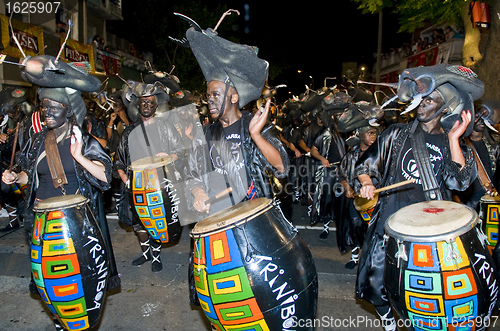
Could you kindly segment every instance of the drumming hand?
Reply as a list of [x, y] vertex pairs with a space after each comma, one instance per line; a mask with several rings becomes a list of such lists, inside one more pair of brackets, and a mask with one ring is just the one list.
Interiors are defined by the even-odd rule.
[[208, 215], [210, 208], [210, 204], [205, 204], [205, 201], [209, 199], [210, 198], [208, 196], [204, 190], [200, 189], [194, 193], [194, 200], [193, 207], [199, 212], [206, 212]]
[[492, 188], [492, 190], [486, 193], [493, 197], [497, 196], [499, 195], [498, 191], [494, 188]]
[[2, 175], [2, 180], [5, 184], [10, 185], [16, 182], [19, 178], [19, 176], [14, 172], [7, 170], [6, 169]]
[[360, 190], [360, 196], [366, 199], [370, 199], [370, 200], [374, 198], [374, 193], [375, 187], [372, 185], [374, 184], [366, 184], [368, 185], [363, 185]]
[[321, 162], [323, 166], [328, 168], [330, 167], [330, 163], [326, 158], [322, 158], [324, 159], [321, 159]]
[[5, 143], [7, 141], [8, 135], [4, 133], [3, 133], [1, 134], [0, 135], [0, 143]]
[[345, 191], [345, 195], [348, 199], [349, 198], [353, 199], [354, 197], [354, 193], [355, 193], [353, 189], [348, 185], [347, 184], [348, 188]]
[[163, 156], [170, 156], [166, 153], [162, 152], [158, 153], [154, 155], [160, 157]]

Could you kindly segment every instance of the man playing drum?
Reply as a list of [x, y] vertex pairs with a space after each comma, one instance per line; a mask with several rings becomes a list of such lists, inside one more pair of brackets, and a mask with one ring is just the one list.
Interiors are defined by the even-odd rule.
[[[185, 34], [207, 81], [207, 94], [210, 116], [216, 122], [205, 127], [201, 137], [195, 137], [196, 148], [188, 160], [187, 189], [194, 197], [193, 206], [199, 212], [210, 214], [245, 200], [260, 197], [273, 198], [268, 172], [278, 178], [286, 178], [290, 160], [272, 125], [266, 125], [270, 102], [267, 102], [265, 109], [260, 109], [255, 114], [240, 111], [246, 104], [259, 98], [268, 74], [268, 63], [257, 57], [255, 50], [246, 45], [237, 45], [219, 37], [210, 29], [203, 31], [192, 28]], [[231, 186], [232, 192], [211, 204], [204, 202]]]
[[417, 179], [416, 183], [398, 188], [380, 196], [380, 203], [373, 213], [367, 232], [363, 249], [359, 263], [356, 291], [357, 296], [373, 304], [382, 320], [386, 330], [396, 330], [396, 323], [390, 307], [384, 282], [384, 260], [385, 256], [384, 235], [384, 224], [389, 216], [403, 207], [418, 202], [434, 200], [451, 200], [451, 190], [464, 191], [476, 177], [476, 167], [474, 157], [471, 150], [467, 145], [459, 143], [459, 139], [464, 133], [468, 135], [472, 129], [471, 119], [474, 115], [473, 100], [480, 98], [485, 86], [469, 68], [446, 65], [406, 69], [400, 77], [398, 88], [398, 96], [401, 102], [412, 102], [408, 110], [417, 108], [416, 120], [409, 124], [395, 124], [384, 131], [377, 140], [361, 157], [353, 174], [358, 178], [355, 189], [359, 190], [361, 197], [372, 199], [374, 195], [375, 185], [380, 187], [411, 179]]
[[166, 103], [169, 95], [162, 89], [152, 84], [136, 83], [128, 94], [130, 100], [129, 109], [137, 107], [139, 114], [137, 120], [126, 128], [123, 133], [121, 142], [117, 149], [114, 167], [115, 175], [119, 176], [123, 182], [122, 192], [118, 206], [119, 215], [121, 220], [128, 225], [133, 225], [141, 246], [142, 254], [131, 263], [138, 266], [152, 260], [152, 272], [160, 272], [163, 267], [160, 257], [161, 249], [161, 243], [151, 238], [150, 234], [145, 230], [136, 217], [130, 214], [130, 207], [128, 194], [126, 193], [125, 186], [130, 184], [127, 172], [129, 167], [133, 162], [144, 158], [156, 156], [168, 156], [176, 161], [183, 151], [180, 135], [173, 125], [160, 117], [155, 116], [160, 102]]

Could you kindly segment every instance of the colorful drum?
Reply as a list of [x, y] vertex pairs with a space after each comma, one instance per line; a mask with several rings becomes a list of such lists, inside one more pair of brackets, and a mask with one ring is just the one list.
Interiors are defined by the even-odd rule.
[[33, 278], [40, 294], [47, 307], [60, 321], [66, 330], [85, 330], [93, 327], [99, 323], [105, 297], [108, 275], [108, 258], [106, 245], [99, 228], [87, 204], [87, 199], [80, 195], [67, 195], [43, 200], [34, 207], [35, 217], [31, 242], [31, 262]]
[[297, 321], [312, 321], [306, 325], [311, 325], [316, 313], [318, 292], [318, 281], [314, 261], [307, 245], [303, 242], [295, 228], [286, 220], [281, 212], [269, 199], [259, 198], [244, 202], [218, 212], [202, 220], [196, 224], [191, 233], [194, 240], [194, 278], [199, 301], [206, 315], [216, 330], [280, 330], [289, 329], [298, 330]]
[[489, 324], [490, 315], [495, 309], [498, 292], [498, 284], [495, 277], [494, 263], [485, 245], [485, 237], [478, 225], [479, 219], [477, 213], [467, 206], [449, 201], [430, 201], [410, 205], [399, 210], [390, 217], [385, 225], [386, 234], [390, 237], [386, 243], [385, 282], [391, 305], [410, 330], [478, 330]]
[[359, 196], [354, 197], [354, 204], [355, 208], [359, 213], [363, 220], [367, 222], [370, 222], [372, 214], [377, 204], [378, 200], [378, 194], [375, 194], [374, 199], [366, 199]]
[[181, 226], [179, 217], [186, 208], [187, 204], [181, 184], [180, 175], [176, 172], [172, 158], [168, 156], [156, 156], [154, 157], [148, 157], [132, 162], [129, 168], [130, 172], [129, 178], [130, 182], [130, 199], [133, 211], [153, 239], [162, 243], [166, 243], [179, 237], [181, 230]]
[[493, 197], [489, 195], [484, 195], [480, 201], [480, 208], [479, 217], [482, 221], [482, 229], [486, 235], [489, 242], [487, 246], [491, 255], [498, 241], [499, 237], [499, 231], [500, 209], [500, 196]]

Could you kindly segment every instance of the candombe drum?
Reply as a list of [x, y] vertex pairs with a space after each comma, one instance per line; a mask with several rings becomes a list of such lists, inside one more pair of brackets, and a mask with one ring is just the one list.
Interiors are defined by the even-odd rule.
[[479, 219], [477, 213], [467, 206], [449, 201], [428, 201], [407, 206], [394, 213], [385, 224], [385, 230], [388, 237], [386, 244], [385, 273], [385, 282], [391, 304], [399, 316], [410, 330], [479, 330], [489, 325], [491, 312], [495, 310], [498, 292], [498, 284], [495, 277], [494, 263], [485, 245], [485, 237], [478, 225]]
[[181, 226], [179, 216], [182, 212], [186, 203], [181, 185], [180, 177], [176, 173], [172, 158], [168, 156], [155, 156], [143, 158], [133, 162], [129, 168], [130, 173], [129, 178], [130, 182], [130, 200], [133, 207], [133, 211], [152, 238], [161, 243], [166, 243], [179, 237], [181, 230]]
[[488, 241], [488, 248], [490, 253], [492, 253], [498, 241], [499, 232], [500, 210], [500, 196], [493, 197], [489, 195], [484, 195], [480, 201], [480, 208], [479, 217], [482, 221], [482, 229], [487, 237]]
[[315, 265], [311, 253], [294, 228], [283, 216], [280, 210], [268, 198], [258, 198], [241, 203], [220, 211], [202, 220], [196, 224], [191, 233], [194, 240], [194, 279], [200, 305], [215, 329], [220, 330], [299, 330], [301, 325], [311, 325], [316, 313], [318, 292], [318, 281]]
[[378, 194], [374, 194], [374, 199], [366, 199], [359, 196], [356, 196], [354, 200], [354, 206], [356, 210], [357, 210], [364, 221], [369, 222], [370, 222], [372, 214], [377, 204], [378, 200]]
[[48, 199], [39, 202], [34, 209], [35, 217], [31, 240], [31, 263], [33, 278], [43, 301], [51, 312], [57, 317], [67, 330], [86, 330], [98, 324], [103, 306], [108, 276], [108, 258], [106, 245], [99, 228], [87, 204], [87, 199], [80, 195], [67, 195]]

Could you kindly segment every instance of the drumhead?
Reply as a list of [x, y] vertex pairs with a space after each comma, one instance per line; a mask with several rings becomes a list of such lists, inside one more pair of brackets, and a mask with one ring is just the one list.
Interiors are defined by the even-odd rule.
[[491, 196], [488, 194], [481, 197], [480, 202], [493, 203], [500, 203], [500, 196]]
[[202, 236], [218, 232], [224, 231], [228, 229], [250, 220], [267, 211], [272, 207], [271, 200], [267, 198], [256, 198], [258, 199], [249, 200], [219, 211], [198, 222], [192, 229], [191, 235], [196, 236]]
[[410, 205], [403, 208], [391, 215], [385, 225], [385, 232], [392, 237], [405, 241], [413, 241], [428, 242], [452, 240], [457, 237], [469, 231], [478, 223], [479, 219], [476, 212], [468, 206], [450, 201], [428, 201]]
[[88, 202], [88, 199], [83, 196], [78, 194], [72, 195], [66, 195], [55, 197], [49, 198], [39, 202], [33, 209], [36, 212], [41, 212], [59, 210], [67, 208], [71, 208], [77, 206], [82, 205]]
[[151, 157], [148, 157], [137, 160], [131, 163], [130, 167], [128, 167], [132, 170], [135, 170], [154, 169], [164, 165], [169, 164], [173, 162], [172, 158], [169, 156], [155, 156]]

